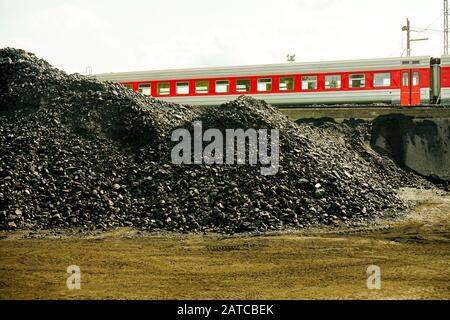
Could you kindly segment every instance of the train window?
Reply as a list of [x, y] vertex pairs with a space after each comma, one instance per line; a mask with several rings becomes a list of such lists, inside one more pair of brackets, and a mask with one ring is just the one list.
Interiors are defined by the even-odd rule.
[[413, 72], [412, 79], [412, 85], [414, 86], [418, 86], [419, 84], [419, 72]]
[[265, 78], [263, 79], [258, 79], [257, 82], [257, 90], [260, 91], [271, 91], [272, 89], [272, 79], [270, 78]]
[[325, 78], [325, 89], [340, 88], [341, 88], [341, 76], [339, 75], [326, 75]]
[[280, 78], [279, 81], [279, 90], [281, 91], [285, 91], [294, 90], [294, 78], [290, 77], [291, 78]]
[[170, 83], [168, 82], [157, 83], [157, 94], [160, 95], [169, 95], [170, 93]]
[[250, 80], [246, 79], [241, 79], [236, 81], [236, 91], [239, 92], [246, 92], [250, 91]]
[[176, 94], [189, 94], [189, 82], [177, 82], [176, 85]]
[[139, 84], [138, 91], [143, 94], [146, 95], [151, 95], [151, 84]]
[[349, 88], [361, 88], [365, 87], [365, 74], [353, 74], [349, 76]]
[[402, 75], [402, 86], [408, 86], [409, 84], [409, 73], [407, 72], [403, 72]]
[[374, 73], [374, 87], [384, 87], [391, 86], [391, 76], [389, 72], [387, 73]]
[[215, 85], [215, 89], [216, 93], [225, 93], [229, 92], [229, 81], [227, 80], [217, 80]]
[[203, 81], [196, 81], [195, 84], [195, 92], [197, 93], [204, 94], [209, 92], [209, 81], [205, 80], [201, 80]]
[[132, 90], [133, 90], [133, 85], [131, 84], [121, 84], [126, 88]]
[[317, 89], [317, 76], [304, 76], [301, 78], [302, 86], [302, 90], [313, 90]]

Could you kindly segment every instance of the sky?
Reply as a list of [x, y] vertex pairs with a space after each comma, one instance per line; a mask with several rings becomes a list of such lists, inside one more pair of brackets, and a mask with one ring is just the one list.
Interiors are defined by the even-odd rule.
[[420, 32], [412, 32], [412, 38], [429, 37], [427, 41], [412, 42], [412, 55], [440, 56], [443, 52], [443, 27], [443, 0], [270, 0], [52, 0], [0, 0], [0, 47], [14, 47], [30, 51], [66, 72], [87, 73], [89, 68], [95, 73], [181, 68], [280, 63], [285, 63], [287, 53], [296, 55], [296, 62], [392, 57], [405, 55], [406, 36], [402, 29], [408, 17], [411, 22], [411, 28]]

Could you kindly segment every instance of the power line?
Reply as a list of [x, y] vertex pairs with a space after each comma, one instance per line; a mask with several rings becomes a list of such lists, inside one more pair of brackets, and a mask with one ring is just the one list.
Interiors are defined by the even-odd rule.
[[420, 27], [417, 27], [413, 29], [411, 29], [412, 32], [421, 33], [435, 32], [442, 32], [443, 30], [436, 29], [430, 28], [432, 26], [439, 20], [444, 16], [444, 14], [440, 14], [435, 20], [425, 27], [424, 28]]
[[437, 18], [433, 20], [430, 24], [423, 28], [424, 27], [421, 27], [411, 28], [411, 32], [420, 33], [429, 33], [427, 34], [434, 33], [441, 33], [444, 31], [441, 29], [437, 29], [429, 28], [432, 26], [441, 19], [444, 15], [445, 14], [440, 14]]
[[411, 29], [411, 32], [422, 33], [434, 32], [438, 32], [441, 33], [442, 31], [442, 30], [426, 28], [420, 28], [416, 29]]
[[440, 14], [436, 19], [425, 28], [423, 29], [427, 29], [436, 23], [443, 15], [444, 14]]

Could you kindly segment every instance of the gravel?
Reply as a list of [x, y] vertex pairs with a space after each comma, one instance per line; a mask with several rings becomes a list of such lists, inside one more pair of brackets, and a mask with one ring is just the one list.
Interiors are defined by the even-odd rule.
[[[302, 228], [322, 224], [333, 225], [366, 224], [377, 217], [398, 215], [408, 206], [397, 197], [396, 189], [400, 186], [421, 182], [366, 148], [360, 132], [355, 137], [338, 130], [291, 122], [275, 108], [262, 101], [242, 96], [236, 100], [216, 107], [197, 108], [159, 101], [129, 90], [118, 84], [101, 82], [78, 74], [69, 75], [56, 69], [34, 55], [19, 49], [5, 48], [0, 51], [0, 229], [44, 229], [61, 228], [87, 230], [108, 229], [125, 225], [146, 230], [167, 230], [179, 232], [259, 232]], [[263, 176], [256, 165], [176, 165], [171, 163], [170, 152], [174, 144], [169, 138], [175, 128], [191, 128], [194, 120], [202, 121], [203, 129], [252, 128], [280, 129], [280, 170], [275, 176]]]

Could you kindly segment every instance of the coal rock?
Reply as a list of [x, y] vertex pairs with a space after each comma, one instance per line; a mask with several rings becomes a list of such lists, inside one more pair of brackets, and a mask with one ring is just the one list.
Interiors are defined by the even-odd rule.
[[[358, 223], [383, 215], [395, 215], [408, 207], [396, 196], [396, 188], [410, 183], [413, 179], [365, 147], [363, 133], [334, 127], [317, 127], [307, 124], [297, 124], [289, 120], [275, 108], [263, 101], [242, 96], [234, 101], [215, 107], [199, 108], [164, 102], [127, 89], [119, 84], [99, 81], [77, 74], [68, 75], [30, 53], [14, 48], [0, 49], [0, 221], [0, 229], [53, 228], [105, 229], [126, 226], [147, 230], [168, 230], [180, 232], [216, 232], [229, 233], [297, 229], [319, 224]], [[173, 164], [170, 157], [174, 142], [169, 138], [177, 127], [192, 130], [194, 121], [201, 121], [204, 129], [280, 129], [280, 168], [276, 175], [261, 175], [259, 167], [248, 163], [231, 165], [211, 164]]]

